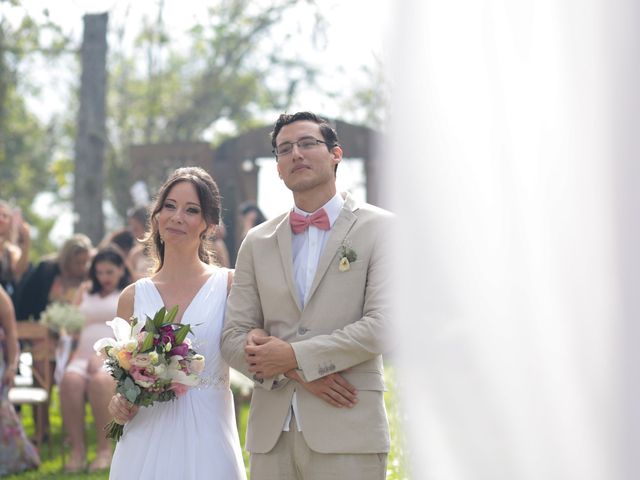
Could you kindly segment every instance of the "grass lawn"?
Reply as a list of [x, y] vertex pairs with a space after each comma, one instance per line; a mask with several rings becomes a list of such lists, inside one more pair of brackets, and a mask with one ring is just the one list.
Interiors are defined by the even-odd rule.
[[[66, 474], [62, 473], [62, 425], [57, 388], [55, 386], [50, 411], [51, 429], [53, 433], [53, 451], [49, 455], [47, 443], [42, 446], [42, 463], [39, 470], [4, 477], [8, 480], [72, 479], [108, 479], [108, 471], [94, 473]], [[410, 478], [408, 472], [408, 456], [401, 426], [402, 414], [398, 404], [395, 381], [392, 368], [387, 367], [386, 374], [387, 385], [389, 390], [385, 395], [391, 430], [391, 451], [389, 455], [387, 480], [406, 480]], [[87, 423], [86, 435], [88, 446], [88, 458], [89, 462], [94, 459], [96, 433], [93, 427], [93, 422], [90, 409], [87, 403], [86, 417]], [[28, 435], [32, 437], [34, 430], [30, 406], [23, 406], [22, 414], [23, 422]], [[240, 438], [243, 446], [248, 414], [248, 404], [243, 404], [240, 410]], [[248, 453], [243, 449], [245, 464], [248, 468], [249, 462]], [[67, 456], [69, 451], [67, 446]]]

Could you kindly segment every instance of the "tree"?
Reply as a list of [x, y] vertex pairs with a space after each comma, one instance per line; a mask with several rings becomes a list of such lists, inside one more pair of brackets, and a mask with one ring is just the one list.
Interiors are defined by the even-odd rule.
[[384, 66], [379, 58], [374, 58], [375, 62], [371, 65], [362, 65], [361, 70], [364, 77], [364, 81], [356, 86], [352, 94], [343, 101], [341, 110], [344, 112], [344, 119], [353, 123], [365, 126], [380, 131], [384, 131], [385, 123], [388, 117], [388, 113], [389, 85], [384, 73]]
[[74, 194], [74, 210], [77, 215], [73, 230], [87, 234], [94, 244], [98, 244], [104, 236], [104, 218], [102, 210], [104, 178], [104, 157], [106, 112], [105, 108], [106, 98], [106, 63], [107, 45], [106, 38], [108, 14], [84, 15], [84, 31], [81, 56], [82, 60], [82, 71], [80, 93], [80, 102], [75, 149]]
[[45, 126], [29, 109], [24, 97], [37, 95], [38, 91], [29, 81], [29, 76], [25, 73], [34, 56], [53, 58], [61, 54], [68, 44], [59, 28], [49, 21], [45, 10], [45, 22], [38, 23], [22, 9], [18, 1], [0, 0], [1, 13], [13, 12], [14, 21], [10, 21], [8, 15], [0, 15], [0, 179], [0, 196], [20, 206], [27, 221], [36, 227], [39, 233], [33, 245], [32, 252], [34, 258], [53, 247], [48, 241], [48, 233], [54, 221], [44, 219], [32, 211], [33, 200], [40, 191], [56, 189], [55, 176], [50, 174], [51, 153], [54, 149], [57, 127], [54, 123]]
[[[262, 7], [249, 0], [228, 0], [208, 9], [208, 16], [189, 31], [189, 48], [178, 50], [174, 45], [164, 23], [161, 2], [154, 20], [147, 19], [136, 42], [136, 50], [128, 54], [117, 46], [112, 49], [109, 109], [111, 119], [109, 134], [112, 146], [110, 173], [113, 188], [111, 198], [122, 215], [130, 203], [128, 189], [128, 147], [135, 143], [194, 141], [209, 138], [214, 142], [222, 140], [224, 135], [215, 129], [223, 123], [235, 134], [254, 127], [261, 113], [286, 109], [302, 83], [313, 83], [316, 70], [304, 60], [287, 54], [290, 35], [283, 30], [278, 35], [274, 32], [287, 13], [296, 8], [312, 9], [315, 20], [313, 29], [322, 30], [324, 21], [312, 2], [300, 0], [276, 0]], [[123, 41], [124, 27], [116, 29], [118, 43]], [[142, 58], [146, 66], [143, 70], [136, 67]]]

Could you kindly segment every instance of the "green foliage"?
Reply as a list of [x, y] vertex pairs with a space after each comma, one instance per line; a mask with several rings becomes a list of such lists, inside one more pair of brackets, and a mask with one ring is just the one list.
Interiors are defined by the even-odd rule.
[[146, 323], [145, 324], [145, 328], [148, 333], [145, 338], [142, 345], [141, 351], [146, 352], [151, 350], [153, 346], [154, 336], [156, 332], [154, 324], [152, 320], [147, 317]]
[[44, 219], [31, 209], [35, 197], [40, 192], [58, 188], [55, 180], [59, 178], [49, 168], [56, 140], [54, 125], [44, 125], [27, 106], [25, 96], [37, 96], [39, 92], [25, 73], [35, 58], [53, 58], [63, 53], [68, 41], [62, 34], [59, 27], [51, 22], [45, 12], [44, 20], [38, 22], [21, 7], [21, 2], [13, 0], [7, 5], [16, 15], [17, 20], [12, 22], [4, 17], [0, 18], [0, 179], [0, 197], [20, 206], [26, 221], [33, 226], [38, 234], [32, 244], [31, 257], [34, 262], [43, 254], [54, 250], [47, 237], [55, 221]]
[[[60, 415], [60, 406], [57, 386], [53, 388], [50, 411], [50, 431], [52, 435], [52, 451], [49, 451], [47, 444], [43, 444], [41, 451], [41, 457], [42, 463], [39, 469], [5, 477], [8, 480], [47, 480], [60, 479], [107, 480], [109, 475], [107, 470], [94, 473], [66, 474], [62, 473], [63, 457], [63, 442], [64, 436], [62, 428], [62, 419]], [[102, 432], [96, 432], [94, 427], [92, 413], [89, 405], [87, 402], [85, 413], [86, 422], [85, 437], [87, 442], [88, 458], [90, 462], [95, 458], [96, 450], [96, 434], [101, 436]], [[33, 420], [32, 409], [30, 405], [24, 405], [21, 410], [21, 417], [28, 436], [32, 437], [35, 430]], [[66, 444], [66, 459], [71, 449]]]
[[125, 396], [130, 403], [134, 404], [139, 395], [140, 395], [141, 391], [140, 387], [136, 385], [130, 377], [127, 377], [121, 385], [117, 387], [116, 391], [121, 394]]
[[381, 131], [385, 130], [385, 123], [388, 117], [388, 106], [390, 93], [388, 80], [385, 76], [385, 69], [380, 59], [376, 58], [374, 65], [362, 65], [361, 70], [364, 80], [357, 85], [351, 95], [342, 101], [341, 110], [344, 114], [343, 118], [348, 121]]
[[391, 435], [391, 449], [388, 456], [387, 469], [387, 480], [410, 480], [409, 463], [409, 445], [404, 434], [404, 426], [405, 420], [404, 413], [401, 407], [400, 391], [396, 382], [396, 377], [394, 369], [391, 365], [385, 364], [385, 381], [388, 389], [385, 393], [385, 400]]
[[[174, 43], [159, 11], [155, 22], [147, 19], [136, 39], [133, 51], [129, 52], [115, 44], [109, 61], [110, 87], [108, 98], [108, 109], [111, 119], [109, 135], [113, 151], [109, 157], [108, 175], [112, 188], [110, 195], [119, 213], [124, 216], [129, 203], [129, 147], [134, 144], [191, 141], [201, 141], [205, 133], [210, 137], [215, 125], [222, 120], [233, 127], [234, 133], [240, 133], [256, 125], [256, 112], [286, 109], [296, 91], [295, 87], [303, 80], [311, 81], [316, 71], [302, 59], [289, 57], [284, 34], [275, 35], [286, 13], [299, 5], [313, 3], [302, 0], [277, 0], [258, 6], [249, 0], [217, 2], [208, 11], [208, 15], [186, 32], [188, 45]], [[324, 19], [316, 12], [318, 29], [323, 25]], [[125, 32], [120, 28], [117, 38], [121, 42]], [[213, 135], [218, 141], [223, 138], [219, 135]]]
[[176, 328], [175, 339], [175, 345], [181, 345], [184, 341], [185, 340], [188, 333], [191, 332], [190, 326], [187, 324], [181, 324]]

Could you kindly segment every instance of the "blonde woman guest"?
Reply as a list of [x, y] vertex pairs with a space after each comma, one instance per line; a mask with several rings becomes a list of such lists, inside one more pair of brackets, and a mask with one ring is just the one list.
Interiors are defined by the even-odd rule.
[[64, 243], [55, 258], [42, 260], [35, 269], [25, 277], [17, 295], [16, 304], [16, 315], [19, 320], [24, 320], [29, 318], [38, 319], [49, 303], [57, 301], [71, 303], [75, 297], [78, 288], [86, 278], [93, 248], [91, 241], [85, 234], [75, 234]]

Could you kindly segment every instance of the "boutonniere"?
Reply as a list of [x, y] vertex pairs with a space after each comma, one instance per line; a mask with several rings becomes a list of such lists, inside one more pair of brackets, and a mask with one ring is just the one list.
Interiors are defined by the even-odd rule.
[[340, 248], [340, 252], [341, 256], [339, 263], [339, 271], [344, 272], [348, 271], [350, 268], [350, 262], [356, 261], [357, 255], [355, 251], [351, 248], [349, 244], [343, 243]]

